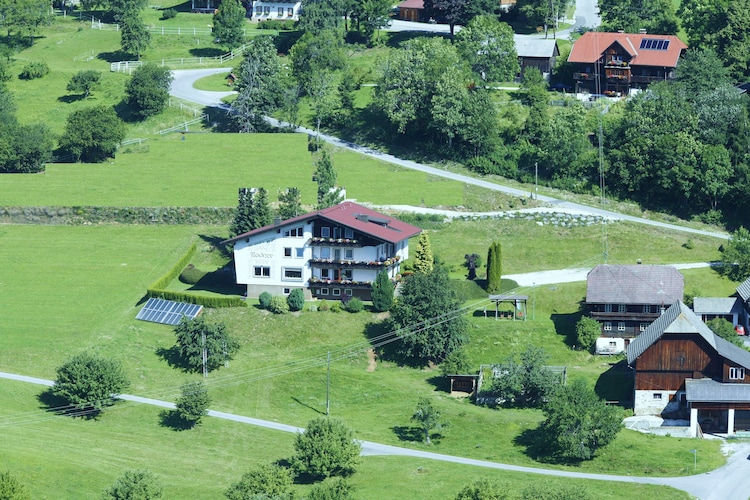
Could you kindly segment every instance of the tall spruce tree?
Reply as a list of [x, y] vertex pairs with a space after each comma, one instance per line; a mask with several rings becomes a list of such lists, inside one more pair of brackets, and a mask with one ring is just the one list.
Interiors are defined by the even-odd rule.
[[278, 201], [281, 202], [277, 211], [278, 216], [285, 220], [291, 218], [295, 217], [303, 213], [300, 190], [295, 187], [290, 187], [285, 190], [279, 190], [278, 195]]
[[375, 281], [373, 282], [371, 296], [374, 309], [379, 312], [389, 311], [394, 302], [394, 286], [388, 276], [387, 272], [384, 270], [377, 274]]
[[261, 187], [257, 189], [253, 195], [250, 214], [250, 222], [251, 226], [250, 230], [255, 229], [269, 225], [273, 222], [273, 213], [270, 207], [267, 190]]
[[252, 210], [252, 204], [253, 202], [251, 190], [247, 188], [240, 188], [238, 196], [238, 206], [233, 220], [230, 226], [230, 236], [233, 237], [251, 230], [250, 214]]
[[321, 154], [315, 164], [316, 166], [315, 176], [318, 184], [317, 196], [318, 202], [318, 209], [326, 208], [334, 205], [340, 202], [341, 196], [340, 190], [336, 189], [337, 174], [333, 166], [332, 158], [330, 154], [326, 149], [322, 149]]
[[423, 231], [420, 235], [419, 241], [415, 252], [414, 261], [414, 270], [419, 273], [430, 273], [434, 267], [434, 258], [431, 249], [430, 241], [427, 232]]
[[490, 293], [496, 293], [500, 292], [501, 288], [502, 262], [502, 255], [501, 244], [498, 242], [494, 242], [489, 246], [487, 261], [487, 291]]

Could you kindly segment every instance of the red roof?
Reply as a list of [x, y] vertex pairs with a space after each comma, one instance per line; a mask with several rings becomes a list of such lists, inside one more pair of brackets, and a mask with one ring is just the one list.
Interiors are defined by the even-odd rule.
[[405, 1], [399, 4], [398, 3], [398, 8], [424, 9], [424, 0], [405, 0]]
[[305, 214], [283, 221], [279, 224], [273, 224], [241, 234], [221, 243], [230, 243], [245, 238], [311, 219], [318, 218], [348, 227], [379, 240], [394, 244], [419, 234], [422, 229], [353, 202], [348, 201], [328, 208]]
[[[569, 56], [568, 61], [575, 63], [594, 63], [598, 61], [609, 47], [616, 43], [632, 56], [630, 65], [648, 66], [675, 67], [682, 52], [689, 47], [676, 36], [672, 35], [619, 33], [615, 32], [596, 32], [590, 31], [583, 34], [580, 39], [575, 42]], [[643, 39], [663, 41], [669, 42], [665, 50], [641, 49]]]

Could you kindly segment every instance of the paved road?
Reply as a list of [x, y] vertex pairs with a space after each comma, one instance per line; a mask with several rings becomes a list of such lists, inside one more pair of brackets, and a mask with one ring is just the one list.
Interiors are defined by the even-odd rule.
[[[737, 445], [732, 455], [725, 466], [711, 472], [694, 476], [662, 478], [583, 473], [519, 466], [466, 458], [381, 444], [362, 440], [362, 456], [392, 455], [406, 456], [516, 472], [581, 479], [611, 481], [669, 486], [685, 491], [699, 498], [707, 500], [746, 500], [750, 486], [750, 463], [747, 459], [750, 448], [750, 444]], [[302, 432], [304, 428], [244, 416], [211, 410], [208, 415], [213, 417], [290, 433]], [[167, 409], [175, 409], [175, 403], [149, 398], [123, 394], [117, 397], [123, 400], [145, 404]], [[50, 380], [8, 373], [0, 372], [0, 378], [26, 382], [50, 387], [55, 383]]]

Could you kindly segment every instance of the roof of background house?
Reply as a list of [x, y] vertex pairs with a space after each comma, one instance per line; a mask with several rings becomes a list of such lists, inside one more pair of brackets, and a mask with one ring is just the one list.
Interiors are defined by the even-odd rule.
[[722, 402], [726, 403], [739, 402], [747, 402], [750, 398], [750, 384], [726, 383], [721, 383], [708, 378], [704, 379], [685, 379], [686, 393], [686, 399], [691, 402]]
[[722, 298], [704, 297], [694, 297], [693, 302], [693, 311], [697, 314], [739, 314], [742, 309], [741, 303], [737, 297]]
[[[583, 34], [574, 44], [568, 58], [568, 62], [579, 63], [594, 63], [600, 59], [606, 50], [612, 45], [616, 43], [623, 47], [626, 52], [631, 55], [631, 65], [650, 66], [675, 67], [682, 52], [689, 47], [676, 36], [672, 35], [599, 32], [590, 31]], [[641, 49], [641, 42], [645, 39], [670, 41], [666, 50], [659, 50]]]
[[405, 1], [398, 4], [398, 8], [407, 8], [420, 9], [424, 9], [424, 0], [405, 0]]
[[748, 278], [738, 286], [736, 290], [741, 299], [745, 302], [749, 302], [747, 301], [750, 300], [750, 278]]
[[733, 362], [750, 369], [750, 353], [716, 335], [696, 316], [694, 312], [680, 300], [667, 310], [629, 344], [627, 351], [627, 360], [629, 365], [636, 361], [645, 351], [665, 334], [688, 334], [692, 333], [700, 335], [720, 356]]
[[313, 219], [318, 218], [348, 227], [379, 240], [395, 244], [420, 233], [422, 229], [350, 201], [346, 201], [337, 205], [313, 212], [305, 214], [247, 232], [226, 240], [222, 244], [232, 243], [241, 239]]
[[602, 264], [597, 266], [588, 273], [586, 303], [636, 304], [657, 304], [670, 305], [682, 299], [684, 287], [684, 278], [675, 267], [659, 265], [614, 265]]
[[514, 35], [514, 38], [517, 54], [520, 57], [549, 58], [559, 54], [559, 50], [557, 48], [557, 40], [551, 39], [536, 38], [522, 35]]

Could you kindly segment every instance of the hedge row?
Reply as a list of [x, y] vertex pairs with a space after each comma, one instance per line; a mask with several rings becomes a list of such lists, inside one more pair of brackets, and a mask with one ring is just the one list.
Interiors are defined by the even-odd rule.
[[236, 208], [226, 207], [125, 207], [79, 206], [68, 207], [62, 206], [22, 207], [7, 207], [0, 207], [0, 222], [7, 223], [76, 225], [109, 223], [130, 224], [166, 224], [170, 225], [191, 224], [228, 225], [234, 216]]
[[166, 290], [167, 286], [180, 275], [195, 254], [197, 247], [194, 242], [183, 256], [176, 262], [170, 270], [159, 278], [147, 289], [147, 297], [159, 298], [202, 305], [206, 307], [242, 307], [246, 306], [246, 302], [238, 297], [227, 297], [198, 295], [185, 292]]

